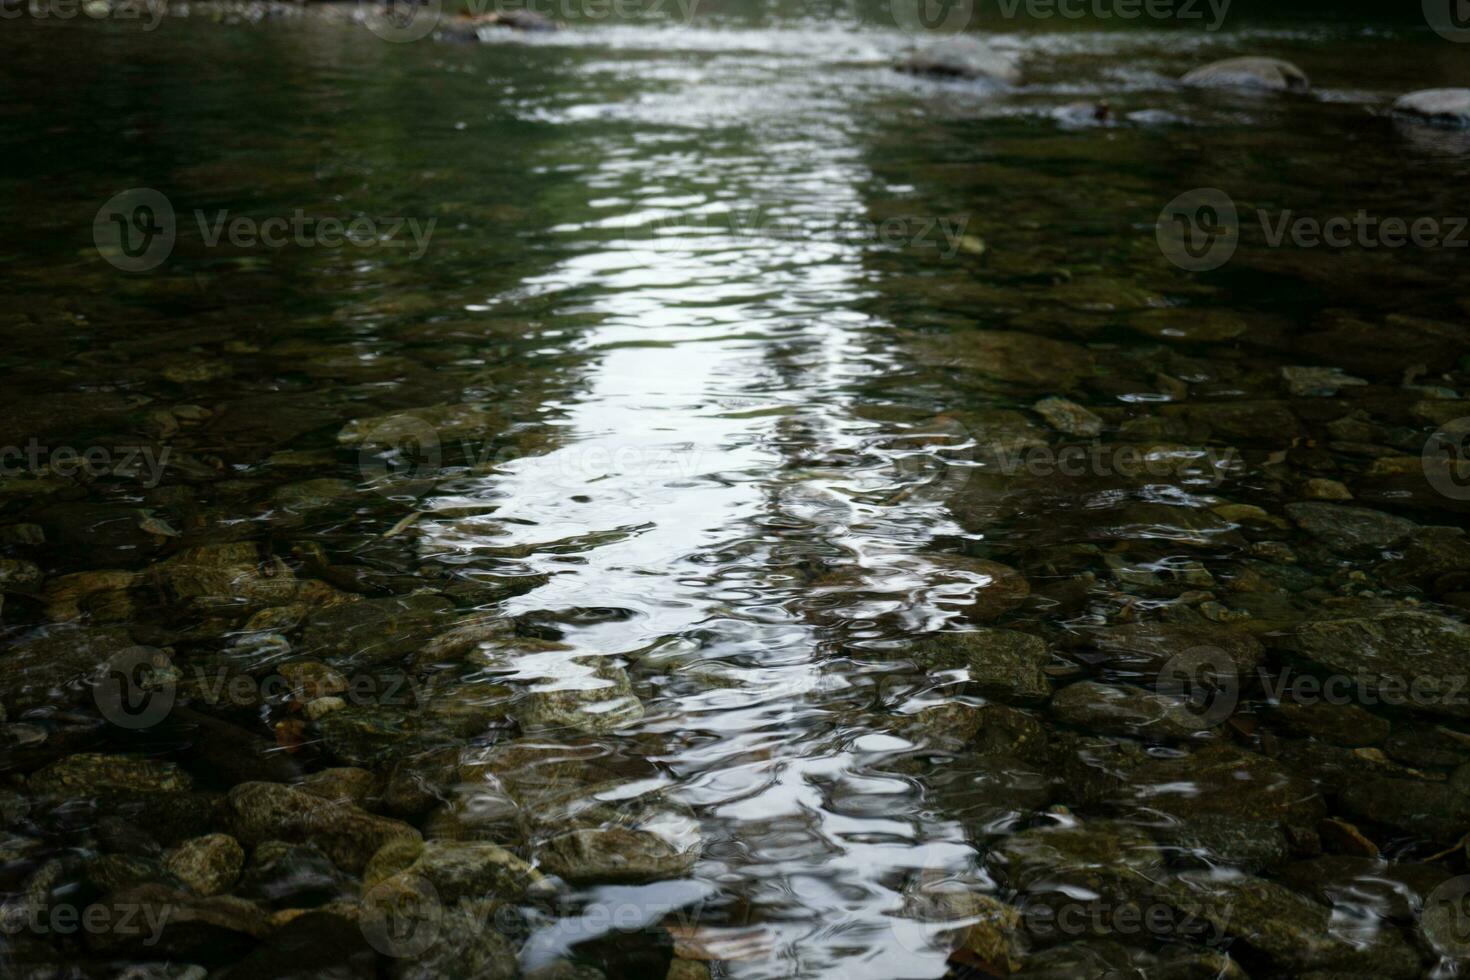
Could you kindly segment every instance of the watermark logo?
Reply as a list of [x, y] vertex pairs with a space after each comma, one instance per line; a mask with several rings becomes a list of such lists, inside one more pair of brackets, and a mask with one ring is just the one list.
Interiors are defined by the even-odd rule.
[[103, 717], [117, 727], [133, 730], [149, 729], [168, 716], [176, 702], [178, 674], [167, 655], [155, 648], [134, 647], [120, 652], [109, 659], [100, 678], [93, 688], [94, 701]]
[[395, 958], [412, 958], [424, 954], [438, 942], [443, 930], [444, 908], [437, 891], [432, 884], [421, 876], [400, 874], [386, 879], [367, 891], [360, 902], [360, 926], [364, 937], [373, 948], [383, 955]]
[[408, 43], [426, 37], [438, 27], [442, 17], [442, 0], [358, 0], [359, 19], [371, 33], [384, 40], [395, 43]]
[[[398, 216], [376, 217], [360, 213], [349, 219], [333, 216], [313, 216], [298, 208], [288, 215], [276, 215], [259, 219], [224, 209], [211, 213], [196, 208], [192, 214], [203, 246], [214, 249], [223, 241], [238, 249], [269, 248], [336, 248], [345, 247], [406, 250], [411, 261], [421, 258], [428, 248], [437, 219], [420, 220]], [[144, 272], [156, 268], [168, 258], [177, 243], [177, 218], [173, 206], [165, 194], [151, 188], [132, 188], [110, 198], [99, 210], [94, 220], [94, 241], [99, 253], [115, 267], [131, 272]]]
[[1419, 929], [1426, 942], [1443, 957], [1454, 960], [1470, 959], [1470, 875], [1462, 875], [1444, 882], [1434, 889], [1426, 898], [1419, 917]]
[[905, 33], [915, 36], [924, 36], [938, 34], [955, 34], [965, 30], [970, 24], [974, 15], [974, 0], [889, 0], [889, 9], [895, 25]]
[[373, 486], [390, 488], [402, 482], [431, 478], [440, 472], [443, 460], [438, 432], [429, 421], [410, 414], [401, 414], [384, 419], [372, 425], [364, 432], [359, 452], [359, 466], [364, 479]]
[[1430, 436], [1422, 452], [1422, 464], [1426, 479], [1435, 490], [1447, 498], [1455, 500], [1470, 500], [1470, 416], [1449, 422]]
[[1426, 21], [1437, 34], [1453, 42], [1460, 43], [1470, 41], [1470, 0], [1423, 0], [1422, 7]]
[[153, 188], [139, 187], [122, 191], [103, 204], [94, 218], [93, 235], [95, 244], [100, 254], [115, 267], [127, 272], [144, 272], [155, 268], [166, 260], [173, 250], [176, 234], [174, 209], [166, 196]]
[[1187, 271], [1202, 272], [1214, 270], [1228, 262], [1237, 248], [1239, 235], [1239, 219], [1234, 201], [1228, 194], [1216, 188], [1196, 188], [1176, 197], [1163, 208], [1156, 221], [1156, 237], [1162, 253], [1177, 266]]
[[81, 15], [94, 20], [110, 19], [120, 21], [137, 20], [146, 16], [147, 21], [142, 28], [145, 32], [155, 30], [168, 14], [168, 0], [126, 0], [114, 3], [109, 0], [24, 0], [24, 2], [0, 3], [0, 20], [21, 18], [69, 20]]
[[1227, 720], [1234, 712], [1240, 700], [1241, 682], [1234, 660], [1224, 651], [1215, 647], [1202, 646], [1187, 650], [1173, 657], [1162, 666], [1157, 679], [1157, 689], [1161, 693], [1182, 699], [1188, 710], [1208, 726], [1214, 727]]
[[[1470, 218], [1422, 216], [1412, 217], [1372, 215], [1362, 208], [1352, 215], [1340, 214], [1323, 218], [1286, 209], [1273, 212], [1256, 208], [1262, 245], [1273, 249], [1288, 246], [1299, 249], [1325, 248], [1374, 250], [1413, 247], [1424, 249], [1470, 249]], [[1180, 195], [1166, 205], [1156, 221], [1156, 237], [1161, 251], [1172, 263], [1188, 271], [1201, 272], [1219, 268], [1233, 257], [1246, 229], [1231, 196], [1216, 188], [1198, 188]]]

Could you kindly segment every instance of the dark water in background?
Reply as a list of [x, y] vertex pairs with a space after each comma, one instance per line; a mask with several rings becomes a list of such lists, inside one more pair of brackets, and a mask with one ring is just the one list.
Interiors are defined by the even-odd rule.
[[[1192, 734], [1158, 718], [1059, 708], [1018, 681], [976, 686], [920, 635], [999, 626], [1043, 639], [1051, 653], [1049, 684], [1169, 690], [1154, 653], [1244, 647], [1273, 672], [1302, 663], [1298, 632], [1323, 618], [1370, 624], [1354, 648], [1400, 665], [1417, 651], [1393, 604], [1412, 599], [1463, 654], [1453, 623], [1470, 605], [1463, 483], [1427, 480], [1419, 454], [1438, 427], [1462, 440], [1470, 288], [1463, 248], [1272, 248], [1254, 215], [1463, 216], [1470, 156], [1455, 135], [1393, 123], [1381, 111], [1401, 91], [1465, 83], [1466, 52], [1405, 15], [1241, 10], [1220, 33], [1105, 22], [1004, 24], [994, 43], [1023, 60], [1025, 85], [1006, 94], [889, 71], [911, 39], [890, 24], [710, 3], [689, 23], [595, 25], [478, 45], [391, 43], [339, 23], [216, 24], [197, 14], [158, 26], [8, 20], [0, 34], [4, 423], [4, 446], [134, 451], [161, 472], [34, 473], [14, 466], [0, 478], [6, 557], [6, 800], [17, 800], [2, 881], [14, 902], [35, 901], [41, 870], [73, 901], [103, 893], [94, 862], [120, 849], [98, 822], [117, 813], [146, 826], [147, 792], [44, 777], [76, 752], [130, 753], [179, 764], [210, 811], [183, 830], [159, 826], [158, 845], [235, 825], [216, 795], [240, 783], [353, 764], [388, 777], [422, 770], [425, 800], [366, 803], [426, 830], [441, 808], [488, 791], [465, 771], [516, 746], [531, 760], [494, 788], [519, 814], [472, 832], [532, 856], [564, 827], [538, 813], [550, 791], [622, 801], [613, 811], [676, 853], [653, 878], [694, 882], [619, 893], [595, 873], [528, 911], [526, 967], [566, 944], [585, 905], [640, 908], [721, 976], [939, 977], [970, 894], [1112, 902], [1118, 862], [1158, 846], [1155, 884], [1195, 868], [1242, 869], [1306, 897], [1264, 919], [1307, 922], [1280, 944], [1219, 924], [1222, 935], [1031, 936], [1033, 975], [1216, 976], [1224, 949], [1260, 977], [1322, 969], [1400, 976], [1417, 957], [1413, 915], [1361, 882], [1403, 877], [1410, 907], [1464, 865], [1450, 849], [1470, 822], [1454, 773], [1470, 754], [1422, 704], [1373, 708], [1383, 733], [1345, 707], [1305, 721], [1273, 711], [1258, 683]], [[211, 246], [206, 231], [223, 211], [255, 221], [304, 214], [433, 224], [424, 248]], [[167, 652], [187, 708], [145, 725], [104, 724], [82, 668], [133, 642]], [[1154, 225], [1166, 202], [1197, 187], [1223, 189], [1243, 215], [1240, 248], [1224, 267], [1194, 275], [1161, 254]], [[98, 207], [130, 187], [161, 191], [176, 214], [177, 244], [152, 272], [119, 271], [92, 242]], [[229, 702], [189, 684], [203, 676], [265, 677], [304, 657], [371, 680], [372, 695], [316, 722], [279, 691]], [[1246, 52], [1291, 58], [1314, 79], [1311, 98], [1186, 91], [1172, 80], [1205, 60]], [[1076, 819], [1126, 834], [1085, 860], [997, 858], [1020, 832]], [[21, 932], [11, 955], [116, 971], [110, 951]], [[1349, 517], [1285, 508], [1336, 496], [1416, 524], [1333, 539]], [[1050, 395], [1090, 408], [1101, 431], [1058, 432], [1030, 407]], [[476, 613], [515, 623], [449, 650], [429, 642]], [[1325, 815], [1353, 824], [1397, 864], [1375, 863], [1318, 825]], [[1076, 477], [1023, 461], [1067, 445], [1094, 453]], [[1246, 774], [1183, 792], [1196, 755]], [[1356, 380], [1290, 386], [1293, 366], [1340, 368]], [[1136, 623], [1168, 626], [1146, 656], [1119, 633]], [[1167, 460], [1161, 472], [1123, 472], [1119, 446]], [[581, 953], [613, 975], [656, 975], [604, 953]], [[415, 685], [407, 704], [383, 693], [406, 668]], [[1351, 660], [1320, 654], [1303, 668], [1318, 675]], [[38, 656], [34, 644], [59, 636], [70, 653]], [[1076, 102], [1109, 102], [1107, 125]], [[183, 946], [177, 963], [220, 956]]]

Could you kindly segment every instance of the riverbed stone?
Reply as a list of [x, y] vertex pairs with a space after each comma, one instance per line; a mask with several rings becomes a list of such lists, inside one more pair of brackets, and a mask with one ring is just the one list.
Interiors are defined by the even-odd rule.
[[441, 630], [454, 611], [453, 603], [443, 597], [426, 593], [416, 593], [406, 596], [359, 600], [319, 609], [309, 619], [300, 645], [304, 652], [335, 667], [361, 668], [401, 660], [411, 654]]
[[1343, 747], [1354, 748], [1380, 744], [1390, 735], [1391, 723], [1355, 704], [1339, 704], [1322, 701], [1295, 703], [1287, 701], [1270, 710], [1266, 715], [1269, 720], [1288, 734], [1299, 737], [1315, 737]]
[[698, 859], [699, 849], [684, 849], [660, 835], [629, 827], [611, 826], [573, 830], [552, 836], [541, 843], [535, 852], [538, 863], [548, 871], [572, 882], [635, 882], [683, 877], [691, 872]]
[[130, 755], [95, 753], [78, 753], [59, 760], [34, 774], [28, 784], [32, 792], [61, 799], [82, 798], [113, 800], [143, 795], [185, 793], [191, 789], [192, 781], [188, 774], [174, 763]]
[[1182, 699], [1122, 684], [1108, 684], [1095, 681], [1082, 681], [1063, 688], [1052, 698], [1049, 710], [1059, 722], [1085, 731], [1165, 739], [1190, 739], [1206, 734], [1215, 727], [1211, 721], [1205, 720]]
[[1278, 970], [1300, 974], [1313, 970], [1332, 970], [1391, 978], [1410, 978], [1419, 976], [1420, 956], [1396, 929], [1381, 930], [1367, 943], [1358, 945], [1337, 937], [1331, 928], [1332, 910], [1273, 882], [1249, 876], [1221, 876], [1206, 872], [1182, 872], [1167, 892], [1169, 902], [1181, 912], [1205, 922], [1237, 941]]
[[1193, 86], [1223, 88], [1248, 88], [1278, 91], [1305, 92], [1310, 89], [1309, 79], [1301, 69], [1287, 61], [1267, 57], [1246, 56], [1225, 59], [1191, 70], [1180, 79], [1183, 84]]
[[1413, 521], [1367, 508], [1334, 503], [1312, 501], [1289, 504], [1286, 508], [1287, 513], [1298, 526], [1337, 553], [1352, 556], [1372, 556], [1410, 536], [1419, 526]]
[[316, 907], [354, 893], [357, 886], [320, 848], [310, 844], [296, 844], [275, 840], [268, 840], [255, 847], [240, 879], [238, 891], [242, 896], [276, 909]]
[[1348, 608], [1340, 618], [1320, 619], [1303, 624], [1288, 645], [1312, 662], [1349, 678], [1362, 697], [1415, 712], [1453, 718], [1470, 718], [1470, 625], [1436, 613], [1406, 609], [1355, 615]]
[[1470, 88], [1442, 88], [1411, 92], [1396, 98], [1391, 111], [1398, 117], [1453, 128], [1470, 127]]
[[1104, 420], [1086, 408], [1070, 400], [1054, 396], [1039, 400], [1031, 407], [1055, 429], [1067, 435], [1084, 438], [1098, 437], [1102, 430]]
[[574, 679], [575, 686], [530, 690], [515, 705], [515, 715], [524, 729], [569, 728], [596, 734], [605, 734], [635, 723], [644, 716], [643, 704], [633, 692], [627, 672], [604, 658], [582, 658], [587, 669], [584, 678]]
[[1264, 657], [1264, 648], [1259, 640], [1247, 633], [1224, 627], [1206, 627], [1159, 622], [1139, 622], [1086, 630], [1082, 636], [1103, 655], [1105, 665], [1157, 676], [1167, 665], [1186, 665], [1196, 662], [1222, 672], [1232, 669], [1241, 680], [1254, 673]]
[[278, 558], [265, 558], [254, 542], [227, 542], [186, 549], [149, 570], [149, 575], [167, 599], [206, 608], [224, 608], [249, 605], [277, 605], [290, 601], [295, 595], [297, 582], [291, 570]]
[[397, 875], [417, 876], [428, 882], [444, 902], [452, 902], [471, 897], [493, 897], [517, 902], [531, 892], [542, 890], [543, 876], [533, 867], [504, 848], [489, 842], [441, 840], [421, 841], [406, 838], [389, 842], [374, 855], [363, 872], [363, 886], [369, 890]]
[[1164, 856], [1150, 836], [1135, 827], [1099, 820], [1070, 825], [1055, 825], [1028, 829], [998, 840], [986, 856], [986, 867], [1007, 886], [1021, 895], [1024, 904], [1035, 903], [1055, 907], [1072, 901], [1079, 889], [1106, 902], [1117, 903], [1146, 901], [1153, 888], [1152, 881], [1164, 874]]
[[216, 833], [184, 841], [165, 857], [164, 865], [168, 872], [185, 884], [198, 895], [209, 896], [228, 890], [235, 882], [243, 866], [245, 857], [243, 849], [232, 836]]
[[945, 632], [928, 634], [918, 639], [912, 650], [915, 660], [933, 670], [964, 668], [968, 672], [968, 682], [982, 693], [1020, 700], [1045, 700], [1052, 690], [1046, 669], [1051, 659], [1044, 641], [1030, 634], [1005, 629], [978, 629], [962, 632]]
[[976, 329], [950, 332], [925, 339], [918, 352], [922, 361], [931, 366], [944, 366], [962, 369], [993, 381], [1031, 388], [1049, 388], [1070, 391], [1093, 373], [1096, 367], [1095, 357], [1086, 347], [1024, 332]]
[[34, 630], [10, 640], [8, 648], [0, 658], [0, 705], [12, 718], [34, 707], [70, 705], [81, 702], [91, 690], [92, 684], [110, 659], [135, 646], [124, 628], [113, 626], [94, 627], [71, 624], [59, 624]]
[[505, 419], [499, 412], [482, 403], [461, 403], [428, 406], [356, 419], [344, 426], [338, 434], [339, 443], [355, 446], [397, 447], [413, 443], [423, 447], [435, 440], [434, 446], [451, 442], [487, 440], [500, 432], [505, 426]]
[[129, 954], [202, 959], [207, 962], [227, 962], [237, 959], [272, 931], [267, 917], [253, 902], [227, 895], [201, 897], [160, 884], [145, 884], [114, 893], [96, 902], [112, 928], [85, 930], [85, 940], [90, 950], [109, 955]]
[[229, 818], [237, 839], [249, 846], [271, 840], [316, 844], [344, 870], [358, 872], [383, 845], [398, 839], [421, 840], [419, 831], [402, 822], [374, 815], [353, 806], [333, 803], [286, 785], [250, 781], [235, 787], [228, 795]]
[[1470, 794], [1450, 782], [1364, 774], [1346, 781], [1339, 794], [1339, 805], [1343, 813], [1356, 820], [1369, 821], [1445, 844], [1454, 843], [1470, 831]]

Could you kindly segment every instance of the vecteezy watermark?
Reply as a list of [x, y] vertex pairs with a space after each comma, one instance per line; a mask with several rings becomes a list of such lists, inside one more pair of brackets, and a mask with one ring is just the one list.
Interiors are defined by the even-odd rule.
[[69, 20], [79, 17], [96, 20], [106, 19], [120, 21], [145, 20], [142, 29], [148, 32], [156, 29], [168, 15], [168, 0], [126, 0], [114, 3], [109, 0], [24, 0], [20, 2], [4, 2], [0, 0], [0, 21], [25, 17], [37, 20]]
[[1443, 882], [1427, 895], [1419, 914], [1418, 923], [1419, 932], [1427, 944], [1443, 957], [1452, 960], [1470, 960], [1470, 875], [1461, 875]]
[[1229, 719], [1239, 705], [1247, 680], [1253, 680], [1263, 698], [1273, 704], [1358, 706], [1424, 710], [1435, 713], [1458, 715], [1470, 713], [1470, 674], [1438, 674], [1434, 676], [1400, 676], [1368, 671], [1356, 672], [1311, 673], [1286, 667], [1275, 670], [1259, 667], [1253, 674], [1240, 672], [1234, 659], [1222, 649], [1206, 646], [1186, 650], [1165, 662], [1156, 679], [1157, 691], [1183, 699], [1187, 708], [1205, 724], [1214, 727]]
[[1448, 422], [1429, 437], [1422, 452], [1422, 464], [1426, 479], [1437, 492], [1452, 500], [1470, 500], [1470, 416]]
[[1426, 21], [1433, 30], [1441, 36], [1451, 41], [1459, 43], [1470, 42], [1470, 0], [1422, 0], [1422, 7]]
[[1043, 478], [1055, 477], [1080, 478], [1088, 475], [1102, 477], [1116, 476], [1131, 479], [1149, 476], [1161, 479], [1195, 475], [1204, 483], [1217, 487], [1237, 464], [1239, 452], [1234, 449], [1161, 447], [1141, 445], [1093, 442], [1055, 447], [1047, 445], [994, 452], [993, 461], [1002, 474], [1009, 476], [1020, 473]]
[[1073, 21], [1088, 20], [1099, 23], [1150, 21], [1167, 22], [1186, 27], [1198, 26], [1209, 32], [1218, 31], [1226, 20], [1232, 0], [888, 0], [888, 10], [895, 26], [913, 36], [956, 34], [996, 20], [1042, 22], [1059, 19]]
[[763, 206], [731, 209], [674, 210], [646, 201], [613, 223], [625, 248], [635, 251], [678, 252], [707, 248], [724, 241], [758, 240], [766, 245], [804, 251], [817, 251], [867, 247], [932, 250], [945, 259], [953, 258], [965, 245], [970, 216], [896, 216], [880, 219], [851, 215], [786, 214]]
[[[1470, 217], [1454, 216], [1377, 216], [1362, 208], [1352, 215], [1306, 216], [1289, 209], [1274, 212], [1256, 209], [1261, 241], [1266, 247], [1390, 249], [1413, 247], [1424, 249], [1470, 249]], [[1162, 209], [1155, 223], [1155, 233], [1161, 251], [1174, 264], [1189, 271], [1202, 272], [1220, 268], [1233, 257], [1248, 226], [1241, 221], [1233, 198], [1217, 188], [1198, 188], [1177, 196]]]
[[15, 936], [23, 933], [37, 937], [74, 935], [78, 933], [94, 935], [108, 935], [136, 940], [138, 945], [149, 947], [156, 946], [162, 937], [164, 928], [175, 913], [175, 908], [167, 904], [145, 903], [95, 903], [82, 907], [68, 903], [55, 904], [21, 898], [0, 907], [0, 935]]
[[159, 486], [170, 455], [170, 447], [138, 446], [92, 446], [80, 448], [69, 446], [50, 447], [42, 445], [32, 437], [25, 445], [0, 446], [0, 479], [24, 473], [33, 476], [48, 474], [64, 477], [83, 476], [90, 478], [114, 475], [136, 476], [141, 478], [142, 485], [150, 489]]
[[[322, 698], [337, 698], [343, 706], [403, 707], [427, 704], [434, 694], [420, 678], [405, 672], [358, 673], [346, 674], [319, 665], [285, 664], [277, 672], [258, 677], [219, 666], [177, 663], [160, 649], [138, 646], [119, 651], [102, 666], [92, 685], [93, 700], [102, 716], [115, 727], [133, 730], [150, 729], [167, 719], [182, 695], [197, 698], [213, 706], [250, 710], [266, 704], [294, 702], [305, 705]], [[249, 644], [248, 634], [239, 641]]]
[[1221, 908], [1222, 916], [1208, 918], [1163, 902], [1141, 902], [1129, 899], [1111, 899], [1101, 896], [1083, 897], [1087, 894], [1079, 890], [1075, 895], [1060, 891], [1047, 894], [1043, 900], [1026, 902], [1022, 908], [1022, 920], [1027, 934], [1048, 943], [1091, 936], [1127, 937], [1169, 942], [1187, 937], [1195, 944], [1220, 947], [1228, 941], [1229, 906]]
[[[404, 249], [412, 261], [424, 256], [438, 218], [420, 222], [418, 218], [356, 216], [348, 218], [309, 215], [301, 208], [288, 214], [263, 217], [233, 214], [227, 209], [211, 212], [196, 208], [193, 214], [202, 244], [213, 249], [223, 241], [236, 248], [321, 248]], [[166, 196], [151, 188], [131, 188], [106, 201], [94, 220], [94, 241], [100, 254], [115, 267], [132, 272], [150, 271], [167, 259], [176, 245], [178, 229], [174, 208]]]

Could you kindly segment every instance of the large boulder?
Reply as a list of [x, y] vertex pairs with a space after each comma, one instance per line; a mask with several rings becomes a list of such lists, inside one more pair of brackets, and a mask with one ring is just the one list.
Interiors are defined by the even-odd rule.
[[1251, 88], [1278, 91], [1307, 92], [1310, 87], [1309, 79], [1300, 68], [1283, 60], [1264, 57], [1247, 56], [1221, 60], [1190, 71], [1181, 78], [1182, 83], [1193, 86], [1223, 88]]
[[1463, 128], [1470, 127], [1470, 88], [1443, 88], [1411, 92], [1400, 97], [1393, 103], [1392, 112], [1398, 117], [1442, 126]]

